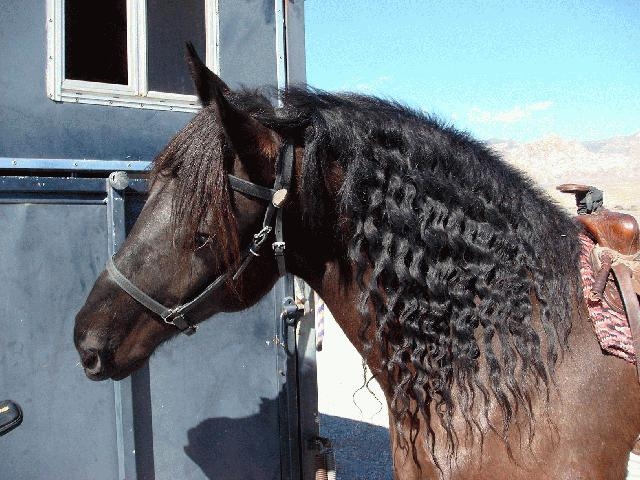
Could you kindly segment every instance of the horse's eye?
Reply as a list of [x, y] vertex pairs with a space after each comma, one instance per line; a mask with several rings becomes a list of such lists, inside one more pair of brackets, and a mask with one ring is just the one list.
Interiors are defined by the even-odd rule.
[[212, 241], [212, 237], [206, 234], [201, 233], [197, 233], [195, 236], [195, 245], [196, 249], [200, 249], [204, 247]]

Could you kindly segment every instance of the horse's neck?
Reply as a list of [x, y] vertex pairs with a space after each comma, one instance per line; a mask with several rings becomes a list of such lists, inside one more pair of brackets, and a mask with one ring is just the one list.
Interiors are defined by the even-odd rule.
[[[371, 325], [362, 338], [360, 332], [362, 325], [362, 315], [358, 309], [360, 293], [360, 289], [354, 279], [356, 274], [345, 275], [344, 268], [339, 266], [338, 262], [328, 262], [322, 272], [315, 272], [305, 279], [324, 301], [336, 321], [358, 352], [362, 354], [365, 347], [363, 340], [372, 347], [365, 359], [372, 372], [379, 372], [382, 363], [381, 356], [375, 345], [375, 325]], [[583, 319], [588, 318], [588, 314], [576, 305], [572, 321], [571, 349], [575, 351], [581, 351], [583, 343], [594, 343], [588, 340], [593, 336], [591, 324]], [[541, 338], [542, 355], [546, 357], [547, 338], [538, 317], [539, 313], [537, 302], [534, 297], [534, 326]], [[377, 376], [384, 391], [389, 391], [385, 375]], [[560, 356], [559, 361], [561, 364], [565, 355], [564, 348], [558, 345]]]
[[[326, 263], [324, 270], [309, 278], [305, 278], [310, 285], [320, 296], [326, 304], [333, 317], [357, 351], [362, 354], [365, 346], [360, 335], [362, 316], [358, 309], [360, 293], [361, 292], [354, 279], [356, 274], [344, 275], [344, 267], [340, 267], [337, 262]], [[378, 350], [374, 345], [375, 331], [374, 324], [364, 334], [364, 339], [372, 347], [365, 359], [370, 370], [375, 373], [380, 371], [381, 363], [381, 357]], [[376, 376], [383, 389], [387, 391], [384, 376]]]

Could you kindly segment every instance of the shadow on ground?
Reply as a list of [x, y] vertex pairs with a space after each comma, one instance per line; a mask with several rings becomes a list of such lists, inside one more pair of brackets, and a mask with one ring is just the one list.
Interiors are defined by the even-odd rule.
[[243, 418], [220, 417], [207, 419], [188, 431], [188, 444], [184, 448], [185, 453], [198, 465], [207, 478], [214, 480], [275, 480], [280, 478], [280, 447], [276, 433], [273, 437], [265, 436], [264, 432], [274, 431], [273, 421], [278, 418], [278, 400], [262, 399], [259, 414]]
[[388, 429], [383, 427], [336, 416], [320, 414], [320, 435], [329, 438], [333, 442], [337, 467], [337, 478], [345, 480], [392, 480], [392, 463], [390, 451]]
[[[270, 410], [278, 407], [273, 400], [263, 400], [260, 413], [250, 417], [237, 419], [225, 418], [209, 418], [188, 432], [189, 443], [184, 449], [185, 453], [198, 465], [207, 478], [214, 480], [270, 480], [279, 478], [279, 446], [275, 441], [271, 446], [265, 445], [265, 439], [256, 433], [260, 431], [260, 425], [268, 422], [268, 418], [278, 413]], [[389, 448], [389, 434], [386, 428], [335, 416], [320, 414], [320, 434], [332, 440], [335, 451], [338, 478], [342, 480], [392, 480], [392, 463]]]

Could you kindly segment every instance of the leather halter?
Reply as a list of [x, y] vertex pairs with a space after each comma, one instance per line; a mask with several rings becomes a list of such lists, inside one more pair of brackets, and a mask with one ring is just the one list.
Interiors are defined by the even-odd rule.
[[[268, 202], [261, 229], [253, 237], [253, 241], [244, 254], [241, 263], [231, 278], [232, 282], [236, 280], [254, 258], [260, 255], [260, 250], [270, 233], [274, 231], [275, 240], [272, 245], [280, 276], [286, 274], [284, 255], [285, 243], [283, 239], [282, 216], [282, 209], [290, 187], [294, 158], [294, 146], [286, 141], [280, 150], [278, 165], [275, 182], [273, 188], [265, 187], [229, 174], [227, 175], [231, 189], [250, 197]], [[188, 302], [171, 308], [159, 303], [136, 286], [119, 271], [112, 257], [108, 260], [106, 268], [113, 281], [123, 290], [139, 303], [162, 318], [164, 322], [174, 326], [187, 335], [191, 335], [196, 332], [197, 325], [191, 323], [186, 319], [186, 315], [193, 310], [228, 281], [231, 273], [227, 272], [221, 274], [214, 280], [197, 296]]]

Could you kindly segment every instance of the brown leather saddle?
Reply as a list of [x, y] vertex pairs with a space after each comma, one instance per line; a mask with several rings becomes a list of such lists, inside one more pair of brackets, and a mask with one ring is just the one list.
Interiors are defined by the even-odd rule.
[[[640, 229], [636, 220], [633, 216], [603, 208], [603, 193], [595, 187], [577, 184], [564, 184], [557, 187], [562, 192], [575, 194], [578, 211], [577, 219], [582, 225], [587, 235], [596, 243], [590, 259], [595, 277], [595, 281], [589, 296], [591, 300], [604, 302], [612, 309], [626, 315], [630, 326], [636, 358], [640, 358], [640, 305], [638, 297], [640, 293]], [[640, 361], [636, 360], [639, 378], [640, 380]]]

